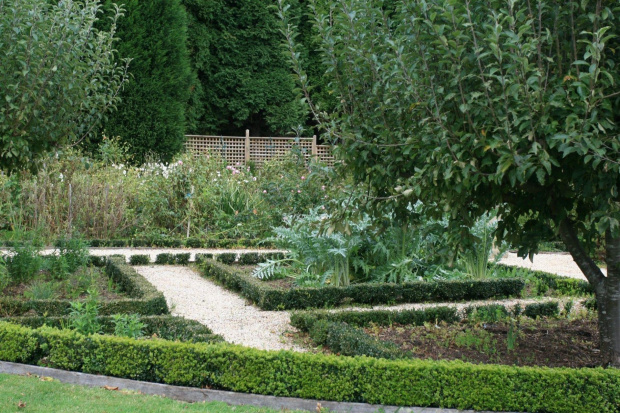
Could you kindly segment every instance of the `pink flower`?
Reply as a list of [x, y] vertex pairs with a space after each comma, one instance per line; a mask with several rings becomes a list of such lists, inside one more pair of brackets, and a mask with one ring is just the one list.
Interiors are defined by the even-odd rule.
[[297, 193], [301, 193], [301, 190], [298, 190]]
[[178, 165], [183, 165], [183, 163], [180, 159], [178, 162]]
[[267, 192], [267, 190], [262, 190], [264, 191], [262, 192], [266, 194]]
[[306, 179], [305, 176], [301, 176], [301, 180], [305, 180]]
[[323, 185], [321, 188], [323, 191], [327, 188]]

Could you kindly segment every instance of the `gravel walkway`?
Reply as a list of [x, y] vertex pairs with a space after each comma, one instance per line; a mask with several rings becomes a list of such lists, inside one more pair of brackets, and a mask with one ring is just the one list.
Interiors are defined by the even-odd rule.
[[305, 351], [294, 344], [283, 334], [288, 330], [292, 330], [289, 313], [280, 311], [263, 311], [251, 305], [243, 298], [202, 277], [189, 267], [175, 266], [135, 266], [136, 271], [143, 276], [164, 294], [173, 314], [197, 321], [211, 328], [214, 333], [222, 335], [226, 341], [260, 349], [273, 350], [286, 350]]
[[[507, 265], [523, 267], [525, 268], [553, 273], [563, 276], [586, 280], [582, 273], [570, 254], [566, 253], [545, 253], [535, 255], [533, 260], [519, 258], [516, 253], [506, 253], [500, 262]], [[606, 274], [606, 270], [602, 269], [603, 273]]]

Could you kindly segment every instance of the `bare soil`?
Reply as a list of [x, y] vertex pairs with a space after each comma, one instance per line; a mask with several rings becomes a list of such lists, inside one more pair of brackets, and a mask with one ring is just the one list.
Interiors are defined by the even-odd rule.
[[599, 337], [596, 321], [592, 319], [562, 320], [524, 320], [517, 324], [502, 323], [476, 324], [465, 323], [449, 325], [445, 324], [420, 326], [420, 327], [397, 325], [386, 327], [373, 326], [365, 329], [367, 333], [382, 340], [394, 342], [402, 349], [410, 353], [412, 358], [440, 360], [453, 360], [457, 359], [477, 364], [496, 364], [526, 366], [568, 367], [575, 368], [601, 366], [601, 359], [598, 344]]

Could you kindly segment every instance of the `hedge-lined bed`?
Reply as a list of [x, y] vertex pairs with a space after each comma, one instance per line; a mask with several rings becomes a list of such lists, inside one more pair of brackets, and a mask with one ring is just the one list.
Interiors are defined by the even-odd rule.
[[[130, 266], [126, 264], [124, 257], [91, 257], [91, 265], [105, 266], [105, 273], [118, 287], [120, 291], [128, 297], [114, 300], [100, 302], [99, 314], [104, 315], [127, 313], [133, 313], [143, 315], [155, 315], [168, 314], [169, 310], [164, 297], [156, 288], [140, 275]], [[71, 300], [35, 300], [25, 301], [10, 297], [0, 297], [0, 314], [5, 317], [29, 314], [52, 316], [66, 316], [71, 306]]]
[[[144, 325], [142, 332], [145, 337], [153, 337], [175, 341], [175, 340], [182, 341], [212, 343], [222, 342], [225, 340], [220, 336], [215, 334], [206, 326], [196, 321], [187, 319], [181, 317], [166, 315], [154, 315], [149, 316], [141, 316], [139, 319]], [[39, 328], [45, 326], [62, 329], [66, 327], [69, 323], [68, 317], [10, 317], [0, 319], [0, 321], [16, 324], [31, 328]], [[96, 319], [101, 329], [101, 334], [114, 334], [115, 328], [114, 318], [110, 316], [101, 316]]]
[[264, 310], [281, 310], [328, 307], [344, 304], [379, 304], [429, 302], [469, 300], [480, 300], [518, 296], [525, 284], [523, 280], [515, 279], [422, 282], [411, 282], [400, 284], [356, 284], [345, 287], [337, 287], [327, 286], [319, 288], [298, 287], [286, 290], [273, 287], [228, 265], [212, 260], [204, 260], [201, 265], [201, 271], [204, 276], [215, 279], [227, 287], [240, 293]]
[[294, 312], [291, 316], [291, 325], [304, 332], [308, 332], [315, 345], [324, 345], [331, 351], [338, 354], [350, 356], [366, 356], [393, 359], [407, 358], [410, 356], [391, 343], [379, 340], [366, 334], [360, 327], [377, 326], [389, 326], [393, 324], [416, 326], [421, 326], [427, 323], [437, 324], [441, 322], [451, 324], [473, 319], [479, 322], [495, 322], [509, 316], [518, 316], [522, 315], [530, 318], [547, 317], [553, 317], [559, 315], [559, 305], [557, 301], [527, 304], [523, 309], [519, 305], [509, 308], [500, 304], [473, 306], [467, 308], [460, 315], [454, 307], [441, 306], [418, 310], [406, 310], [394, 311], [384, 310], [332, 312], [324, 311], [302, 311]]
[[474, 365], [462, 362], [438, 362], [423, 360], [390, 360], [362, 357], [341, 357], [283, 351], [276, 352], [259, 350], [224, 344], [201, 344], [140, 340], [98, 335], [84, 336], [72, 331], [64, 331], [48, 328], [33, 329], [8, 323], [0, 323], [0, 360], [36, 364], [76, 371], [179, 385], [222, 389], [241, 392], [319, 399], [408, 406], [436, 406], [452, 408], [503, 411], [594, 412], [617, 412], [620, 405], [620, 371], [613, 369], [579, 369], [518, 367], [487, 365]]

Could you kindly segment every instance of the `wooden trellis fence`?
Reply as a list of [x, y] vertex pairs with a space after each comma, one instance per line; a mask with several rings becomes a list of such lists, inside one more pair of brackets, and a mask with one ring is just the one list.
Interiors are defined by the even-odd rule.
[[192, 135], [186, 135], [186, 149], [190, 151], [196, 156], [202, 156], [211, 154], [218, 155], [229, 164], [245, 164], [252, 162], [259, 167], [265, 161], [284, 156], [295, 149], [301, 153], [308, 162], [312, 157], [333, 167], [334, 159], [329, 145], [318, 145], [316, 136], [299, 138], [287, 137], [250, 137], [249, 130], [246, 130], [246, 137]]

